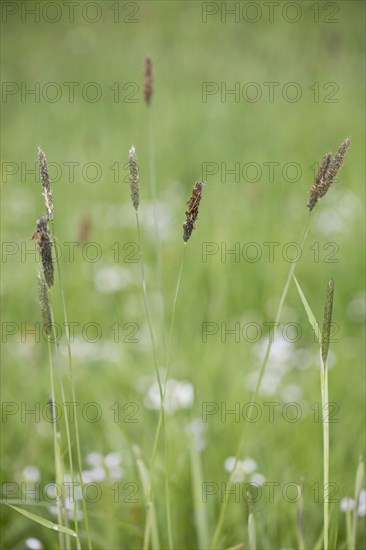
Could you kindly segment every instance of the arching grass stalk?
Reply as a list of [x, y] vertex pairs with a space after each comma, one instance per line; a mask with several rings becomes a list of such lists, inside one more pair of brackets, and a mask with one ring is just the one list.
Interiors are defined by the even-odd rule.
[[[248, 417], [251, 418], [251, 413], [256, 402], [259, 393], [260, 387], [268, 362], [271, 350], [273, 339], [269, 338], [263, 359], [261, 365], [255, 389], [251, 397], [250, 405], [248, 409]], [[277, 326], [280, 320], [284, 303], [287, 295], [290, 283], [296, 267], [296, 262], [293, 262], [290, 267], [280, 300], [276, 314], [274, 326]], [[220, 513], [216, 528], [211, 545], [213, 549], [216, 549], [221, 533], [225, 516], [228, 500], [229, 499], [225, 499], [221, 506]], [[245, 441], [245, 425], [244, 425], [239, 442], [232, 471], [229, 476], [229, 481], [233, 473], [234, 473], [243, 450]], [[308, 233], [311, 221], [311, 213], [310, 213], [301, 235], [299, 243], [300, 250], [302, 250]]]
[[[349, 138], [345, 138], [335, 154], [328, 153], [323, 157], [311, 188], [309, 194], [308, 206], [310, 214], [303, 230], [300, 240], [300, 249], [302, 250], [307, 236], [311, 221], [312, 211], [316, 205], [326, 194], [334, 182], [337, 175], [344, 163], [344, 157], [350, 143]], [[266, 368], [270, 354], [272, 343], [269, 339], [261, 366], [256, 386], [251, 401], [252, 405], [248, 408], [248, 416], [250, 414], [259, 392], [260, 387]], [[296, 262], [291, 264], [285, 285], [283, 289], [276, 315], [275, 323], [279, 322], [291, 280], [294, 275], [296, 266]], [[228, 501], [226, 498], [221, 507], [219, 517], [212, 541], [212, 548], [216, 549], [221, 533]], [[241, 436], [232, 471], [229, 480], [235, 471], [244, 444], [245, 424]]]

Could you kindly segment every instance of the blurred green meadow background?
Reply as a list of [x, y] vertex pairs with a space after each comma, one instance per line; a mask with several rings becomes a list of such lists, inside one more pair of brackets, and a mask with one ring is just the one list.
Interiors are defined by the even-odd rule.
[[[338, 515], [337, 548], [347, 548], [345, 497], [353, 497], [357, 464], [364, 451], [364, 332], [365, 310], [364, 269], [364, 120], [364, 2], [153, 2], [79, 2], [73, 11], [63, 2], [2, 2], [2, 202], [2, 500], [17, 499], [18, 506], [56, 522], [45, 487], [55, 481], [52, 427], [45, 412], [50, 390], [47, 343], [39, 332], [42, 322], [37, 293], [37, 270], [40, 266], [32, 239], [37, 218], [45, 213], [37, 161], [37, 145], [45, 149], [54, 193], [56, 247], [61, 251], [61, 269], [69, 321], [74, 328], [72, 351], [84, 477], [98, 485], [101, 494], [88, 500], [93, 548], [142, 548], [146, 513], [144, 494], [135, 458], [137, 451], [149, 468], [159, 412], [151, 347], [142, 294], [135, 217], [129, 194], [127, 156], [132, 143], [136, 147], [140, 174], [140, 219], [148, 289], [160, 365], [163, 370], [174, 294], [183, 251], [182, 228], [187, 201], [196, 180], [206, 180], [198, 222], [187, 247], [173, 333], [171, 377], [177, 382], [168, 405], [169, 469], [174, 548], [198, 548], [212, 540], [223, 499], [229, 499], [219, 548], [248, 548], [247, 517], [251, 510], [256, 520], [257, 549], [299, 548], [295, 484], [302, 483], [305, 548], [315, 548], [323, 526], [322, 479], [322, 425], [320, 420], [319, 349], [293, 282], [288, 294], [257, 403], [258, 421], [248, 421], [246, 413], [287, 273], [308, 214], [306, 205], [317, 164], [328, 151], [335, 152], [344, 138], [351, 139], [344, 166], [327, 196], [315, 208], [310, 231], [295, 271], [318, 322], [322, 322], [326, 284], [331, 275], [335, 281], [334, 330], [329, 366], [329, 399], [334, 405], [330, 427], [330, 474], [334, 514]], [[2, 548], [58, 548], [58, 535], [2, 504]], [[225, 495], [227, 458], [235, 455], [244, 424], [246, 432], [241, 484], [257, 481], [258, 499], [250, 504], [245, 493]], [[161, 548], [167, 548], [163, 445], [159, 443], [154, 484]], [[155, 204], [159, 222], [162, 282], [158, 285], [156, 244], [149, 170], [149, 109], [152, 120], [158, 199]], [[60, 325], [59, 354], [67, 385], [67, 351], [58, 276], [51, 297], [56, 322]], [[154, 92], [150, 109], [143, 100], [143, 64], [146, 53], [153, 58]], [[357, 549], [365, 545], [364, 517], [359, 517]], [[194, 473], [197, 461], [202, 472], [200, 485]], [[81, 544], [86, 547], [84, 525], [81, 521]]]

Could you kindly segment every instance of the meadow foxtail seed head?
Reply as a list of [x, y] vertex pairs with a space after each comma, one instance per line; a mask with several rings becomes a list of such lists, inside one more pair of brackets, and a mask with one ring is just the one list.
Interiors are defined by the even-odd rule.
[[333, 157], [332, 153], [328, 153], [324, 156], [310, 191], [309, 196], [308, 207], [310, 212], [312, 211], [316, 204], [327, 192], [344, 163], [344, 157], [350, 142], [349, 138], [346, 138], [342, 143]]
[[139, 187], [138, 166], [136, 152], [135, 147], [131, 146], [128, 157], [129, 175], [130, 192], [133, 206], [137, 212], [139, 204]]
[[53, 220], [54, 212], [52, 191], [48, 172], [48, 168], [45, 154], [43, 150], [38, 146], [38, 155], [40, 171], [40, 174], [43, 191], [42, 193], [44, 198], [47, 215], [47, 219], [51, 221]]
[[321, 350], [323, 365], [327, 364], [326, 363], [329, 349], [330, 336], [332, 317], [333, 304], [334, 294], [334, 281], [331, 277], [328, 282], [327, 286], [324, 313], [322, 336]]
[[187, 202], [188, 206], [187, 210], [185, 212], [186, 220], [183, 224], [183, 239], [185, 243], [188, 241], [192, 233], [193, 229], [195, 229], [195, 223], [198, 217], [199, 209], [199, 205], [202, 198], [202, 188], [207, 182], [197, 181], [193, 188], [192, 193], [190, 197]]
[[50, 306], [48, 290], [44, 274], [42, 271], [38, 271], [37, 277], [38, 287], [38, 292], [39, 302], [43, 320], [43, 330], [47, 337], [51, 337], [52, 327], [52, 318]]
[[54, 283], [54, 269], [52, 257], [52, 243], [49, 232], [47, 224], [47, 219], [45, 216], [38, 219], [36, 225], [36, 230], [32, 237], [33, 240], [35, 240], [38, 251], [41, 257], [42, 264], [44, 276], [46, 282], [48, 287], [52, 287]]
[[143, 92], [145, 101], [148, 107], [150, 105], [153, 92], [153, 87], [152, 64], [152, 60], [150, 56], [146, 54], [144, 65], [144, 77]]

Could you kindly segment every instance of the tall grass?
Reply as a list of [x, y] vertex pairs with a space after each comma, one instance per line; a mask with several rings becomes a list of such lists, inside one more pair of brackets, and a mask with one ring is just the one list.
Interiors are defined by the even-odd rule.
[[[58, 377], [66, 435], [67, 453], [71, 478], [71, 496], [73, 503], [73, 516], [75, 532], [68, 529], [68, 517], [64, 506], [65, 470], [62, 446], [61, 433], [58, 421], [53, 417], [53, 430], [55, 461], [55, 476], [57, 485], [62, 489], [62, 499], [58, 497], [56, 505], [57, 510], [58, 526], [51, 527], [59, 532], [60, 548], [70, 548], [70, 534], [75, 537], [77, 550], [81, 548], [77, 512], [77, 502], [75, 496], [73, 448], [68, 407], [69, 401], [66, 393], [54, 319], [51, 302], [50, 289], [54, 283], [54, 261], [52, 255], [52, 248], [56, 250], [55, 262], [57, 267], [58, 280], [64, 318], [68, 356], [68, 369], [71, 392], [72, 406], [76, 407], [76, 393], [73, 377], [72, 360], [69, 327], [64, 293], [61, 276], [60, 262], [57, 247], [53, 247], [54, 238], [54, 211], [53, 198], [45, 152], [39, 147], [38, 154], [46, 215], [38, 220], [34, 237], [42, 262], [42, 270], [38, 274], [38, 292], [44, 327], [43, 332], [47, 339], [50, 373], [51, 395], [50, 405], [53, 414], [56, 402], [56, 395], [54, 375], [54, 363], [51, 342], [53, 344], [56, 361]], [[82, 463], [78, 420], [76, 411], [73, 412], [75, 431], [78, 471], [86, 530], [88, 549], [92, 549], [88, 516], [84, 494], [84, 486], [82, 476]], [[48, 222], [52, 224], [52, 237], [49, 235]]]
[[[164, 329], [162, 335], [166, 369], [164, 379], [161, 375], [156, 334], [149, 298], [139, 214], [139, 186], [137, 156], [133, 146], [129, 152], [129, 167], [131, 199], [135, 210], [137, 238], [140, 255], [141, 285], [151, 345], [154, 370], [159, 389], [160, 401], [159, 415], [154, 436], [151, 461], [147, 464], [138, 445], [134, 445], [133, 452], [136, 466], [143, 490], [146, 507], [143, 541], [144, 550], [166, 547], [172, 550], [178, 547], [174, 544], [178, 538], [174, 530], [172, 519], [173, 502], [171, 497], [170, 458], [170, 436], [165, 408], [167, 386], [171, 373], [176, 321], [179, 311], [178, 304], [186, 257], [188, 242], [195, 227], [201, 197], [203, 182], [196, 182], [188, 202], [183, 230], [183, 244], [182, 255], [175, 286], [167, 343], [165, 341], [165, 317], [163, 291], [161, 284], [161, 243], [156, 212], [157, 194], [153, 126], [150, 107], [149, 114], [149, 137], [148, 142], [151, 190], [154, 207], [154, 216], [158, 288], [162, 304]], [[323, 550], [332, 550], [332, 544], [337, 538], [335, 524], [329, 506], [329, 426], [327, 415], [329, 398], [328, 381], [328, 355], [333, 299], [333, 280], [328, 282], [323, 329], [321, 333], [302, 290], [295, 276], [296, 263], [292, 262], [280, 298], [275, 318], [275, 327], [280, 321], [290, 284], [294, 281], [311, 323], [319, 340], [321, 364], [320, 375], [322, 409], [324, 506], [323, 511]], [[192, 437], [189, 442], [189, 450], [195, 523], [199, 548], [218, 548], [222, 541], [222, 533], [227, 510], [228, 498], [223, 502], [212, 530], [213, 535], [210, 543], [210, 528], [207, 510], [200, 496], [200, 490], [204, 477], [204, 465]], [[349, 140], [345, 140], [334, 156], [330, 152], [324, 157], [310, 192], [308, 207], [310, 211], [299, 240], [300, 250], [304, 247], [311, 223], [313, 209], [319, 200], [327, 193], [343, 163]], [[54, 372], [58, 373], [59, 390], [64, 406], [67, 453], [71, 476], [73, 480], [75, 469], [70, 419], [66, 406], [67, 396], [57, 343], [53, 351], [51, 345], [51, 332], [47, 332], [52, 405], [57, 402]], [[75, 537], [77, 549], [81, 548], [79, 523], [73, 484], [74, 516], [74, 532], [68, 528], [66, 511], [61, 500], [57, 504], [57, 516], [60, 548], [72, 548], [71, 537]], [[72, 402], [76, 404], [76, 392], [73, 373], [70, 335], [68, 329], [66, 301], [61, 278], [60, 259], [56, 254], [57, 276], [66, 331], [68, 363], [68, 372]], [[47, 265], [49, 258], [45, 257], [42, 271], [38, 278], [43, 302], [49, 305], [41, 312], [46, 320], [48, 315], [54, 330], [54, 321], [47, 281], [54, 281]], [[58, 425], [54, 421], [53, 430], [56, 482], [62, 485], [65, 473], [61, 433]], [[45, 157], [42, 151], [40, 161], [47, 220], [51, 224], [54, 239], [53, 202]], [[252, 406], [256, 402], [269, 361], [273, 341], [269, 338], [259, 370], [256, 385], [251, 398]], [[164, 469], [164, 498], [156, 491], [156, 465], [161, 435], [163, 439]], [[250, 508], [246, 527], [249, 549], [257, 549], [258, 516]], [[303, 517], [303, 500], [297, 506], [297, 534], [299, 549], [305, 549]], [[75, 414], [75, 437], [78, 475], [83, 489], [81, 448], [77, 414]], [[357, 512], [346, 522], [349, 548], [356, 548]], [[245, 432], [243, 428], [238, 444], [234, 465], [229, 477], [230, 482], [246, 443]], [[82, 499], [88, 549], [92, 546], [86, 502]], [[360, 494], [362, 479], [359, 466], [356, 480], [355, 499]], [[165, 524], [163, 530], [158, 520], [161, 502], [165, 509]], [[53, 339], [56, 343], [56, 335], [53, 331]], [[249, 418], [253, 409], [248, 409]]]

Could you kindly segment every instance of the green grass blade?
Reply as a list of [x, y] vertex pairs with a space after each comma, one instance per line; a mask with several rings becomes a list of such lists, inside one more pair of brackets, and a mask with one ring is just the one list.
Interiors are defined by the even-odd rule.
[[323, 541], [324, 529], [322, 529], [320, 534], [313, 548], [313, 550], [321, 550], [323, 545]]
[[200, 451], [197, 447], [197, 443], [193, 434], [190, 434], [189, 439], [190, 460], [192, 481], [194, 511], [197, 534], [199, 548], [209, 548], [209, 530], [207, 514], [207, 506], [203, 502], [201, 489], [203, 485], [203, 481], [201, 457]]
[[256, 550], [256, 531], [255, 518], [253, 513], [249, 513], [248, 524], [248, 530], [249, 546], [250, 550]]
[[68, 528], [52, 522], [40, 516], [29, 511], [10, 504], [5, 504], [26, 517], [32, 521], [37, 523], [49, 529], [51, 529], [57, 532], [61, 532], [77, 538], [77, 534], [72, 530]]
[[333, 550], [337, 550], [338, 528], [338, 508], [335, 504], [331, 510], [330, 516], [329, 529], [329, 548]]
[[295, 282], [300, 298], [303, 304], [307, 314], [310, 323], [313, 329], [319, 343], [322, 341], [322, 336], [320, 331], [319, 326], [312, 311], [298, 282], [295, 276], [293, 274], [293, 278]]
[[358, 516], [357, 511], [359, 500], [359, 498], [362, 486], [363, 478], [364, 464], [361, 456], [359, 462], [356, 473], [355, 486], [355, 492], [354, 496], [355, 504], [355, 508], [353, 512], [352, 525], [352, 537], [350, 549], [356, 548], [357, 526], [357, 522]]
[[159, 540], [159, 534], [156, 513], [154, 501], [150, 499], [151, 494], [150, 489], [150, 474], [142, 458], [140, 450], [138, 446], [134, 446], [133, 451], [135, 455], [136, 464], [143, 490], [144, 496], [146, 503], [147, 516], [146, 520], [144, 542], [144, 548], [148, 549], [150, 535], [151, 533], [152, 541], [152, 546], [154, 550], [161, 548]]

